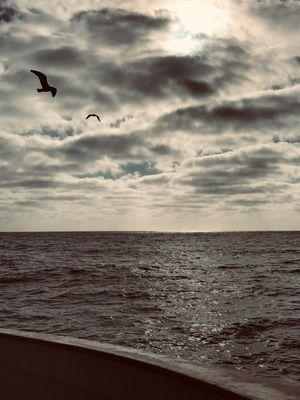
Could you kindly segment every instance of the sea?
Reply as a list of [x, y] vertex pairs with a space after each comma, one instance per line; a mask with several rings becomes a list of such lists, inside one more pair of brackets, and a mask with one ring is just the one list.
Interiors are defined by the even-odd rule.
[[41, 233], [0, 233], [0, 327], [62, 335], [128, 346], [191, 361], [196, 364], [232, 368], [289, 385], [300, 385], [300, 343], [299, 338], [300, 318], [300, 232], [175, 233], [133, 232], [45, 232]]

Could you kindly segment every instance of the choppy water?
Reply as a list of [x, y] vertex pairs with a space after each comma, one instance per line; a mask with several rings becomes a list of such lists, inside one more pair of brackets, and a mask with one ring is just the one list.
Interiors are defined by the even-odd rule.
[[0, 326], [4, 327], [53, 333], [126, 345], [187, 359], [198, 363], [238, 368], [288, 384], [297, 385], [300, 376], [299, 329], [299, 310], [300, 232], [230, 233], [101, 233], [0, 233]]

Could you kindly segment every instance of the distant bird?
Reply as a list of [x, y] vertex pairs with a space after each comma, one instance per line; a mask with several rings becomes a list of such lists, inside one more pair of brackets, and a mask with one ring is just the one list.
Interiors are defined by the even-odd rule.
[[39, 78], [42, 87], [41, 89], [37, 89], [38, 92], [51, 92], [53, 98], [56, 95], [57, 91], [58, 90], [54, 87], [49, 85], [47, 80], [47, 76], [41, 72], [34, 70], [29, 70], [33, 73]]
[[85, 118], [88, 119], [90, 117], [96, 117], [97, 118], [99, 122], [101, 122], [100, 117], [96, 114], [90, 114]]

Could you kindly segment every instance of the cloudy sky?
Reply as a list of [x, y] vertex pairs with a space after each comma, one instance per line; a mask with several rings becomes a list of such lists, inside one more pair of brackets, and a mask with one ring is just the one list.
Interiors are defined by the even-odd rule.
[[[201, 230], [300, 229], [300, 0], [66, 0], [62, 2], [57, 0], [0, 0], [0, 230]], [[41, 70], [48, 75], [49, 82], [59, 89], [55, 99], [48, 93], [37, 93], [39, 82], [29, 69]], [[95, 119], [84, 120], [88, 113], [98, 113], [102, 120], [101, 124]]]

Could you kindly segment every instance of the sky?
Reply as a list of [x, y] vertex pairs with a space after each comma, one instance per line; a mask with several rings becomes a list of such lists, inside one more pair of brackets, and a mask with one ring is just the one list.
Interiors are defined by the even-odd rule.
[[[251, 230], [300, 230], [300, 24], [300, 0], [70, 0], [35, 0], [0, 1], [0, 231], [112, 230], [211, 231]], [[59, 90], [53, 99], [50, 93], [36, 93], [40, 83], [30, 69], [42, 71], [48, 76], [49, 83]], [[94, 118], [85, 119], [90, 112], [100, 114], [101, 124]]]

